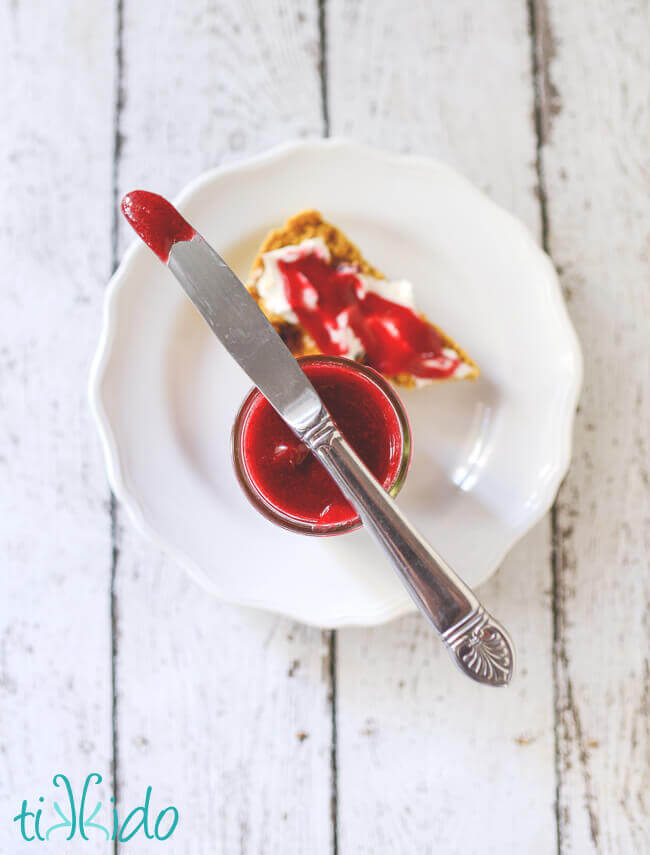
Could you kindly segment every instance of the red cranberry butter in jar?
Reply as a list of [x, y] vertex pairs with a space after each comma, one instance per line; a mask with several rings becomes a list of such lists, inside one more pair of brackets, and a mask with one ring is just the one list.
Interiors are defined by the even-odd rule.
[[[232, 437], [235, 472], [246, 495], [256, 509], [273, 522], [295, 532], [316, 535], [334, 535], [354, 530], [362, 524], [359, 517], [320, 462], [300, 441], [258, 390], [254, 389], [245, 400], [236, 418]], [[387, 381], [375, 370], [342, 357], [310, 356], [301, 358], [299, 362], [332, 416], [339, 430], [376, 478], [392, 496], [396, 496], [404, 483], [411, 459], [411, 437], [409, 423], [401, 402]]]

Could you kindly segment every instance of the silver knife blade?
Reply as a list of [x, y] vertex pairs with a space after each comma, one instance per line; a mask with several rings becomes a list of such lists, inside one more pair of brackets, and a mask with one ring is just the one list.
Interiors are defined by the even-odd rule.
[[202, 316], [220, 341], [280, 415], [299, 435], [318, 421], [324, 409], [319, 396], [296, 360], [243, 284], [221, 257], [198, 233], [191, 240], [174, 243], [169, 255], [168, 266]]

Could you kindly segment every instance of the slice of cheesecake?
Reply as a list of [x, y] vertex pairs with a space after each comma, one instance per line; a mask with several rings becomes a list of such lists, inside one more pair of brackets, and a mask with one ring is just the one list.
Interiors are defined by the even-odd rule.
[[252, 267], [247, 287], [295, 356], [318, 354], [344, 356], [370, 365], [399, 385], [410, 387], [425, 385], [441, 380], [477, 378], [479, 371], [477, 365], [448, 335], [416, 310], [412, 284], [405, 280], [389, 280], [365, 260], [360, 252], [337, 227], [324, 221], [316, 210], [306, 210], [292, 217], [280, 228], [267, 234]]

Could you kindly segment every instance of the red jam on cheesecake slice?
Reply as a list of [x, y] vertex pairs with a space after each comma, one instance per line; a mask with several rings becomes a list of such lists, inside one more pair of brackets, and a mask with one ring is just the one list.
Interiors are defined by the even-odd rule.
[[347, 357], [369, 365], [402, 386], [419, 386], [442, 380], [478, 377], [478, 367], [454, 341], [416, 310], [411, 282], [403, 280], [391, 281], [365, 261], [360, 252], [338, 228], [324, 221], [317, 211], [304, 211], [267, 236], [254, 263], [248, 287], [295, 356], [318, 354]]

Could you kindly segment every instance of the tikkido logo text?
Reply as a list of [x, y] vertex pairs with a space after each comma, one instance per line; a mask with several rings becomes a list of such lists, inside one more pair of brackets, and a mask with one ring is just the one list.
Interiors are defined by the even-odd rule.
[[33, 803], [24, 798], [19, 812], [12, 818], [23, 841], [34, 842], [85, 840], [128, 841], [138, 834], [150, 840], [164, 841], [171, 837], [179, 823], [179, 812], [173, 804], [155, 812], [151, 805], [152, 786], [146, 788], [143, 803], [133, 808], [121, 819], [113, 798], [109, 800], [110, 804], [104, 806], [92, 789], [102, 783], [102, 776], [97, 772], [88, 774], [77, 799], [69, 778], [61, 772], [53, 776], [52, 783], [57, 790], [50, 805], [42, 794]]

